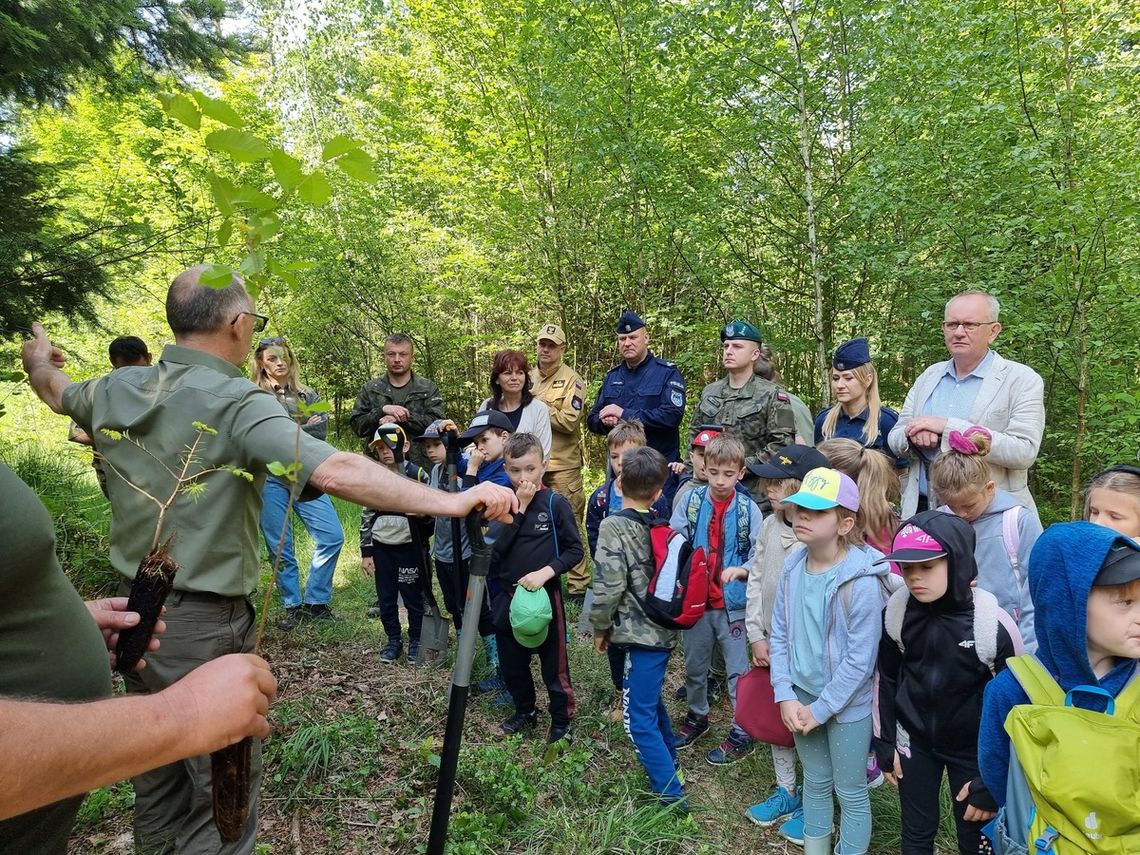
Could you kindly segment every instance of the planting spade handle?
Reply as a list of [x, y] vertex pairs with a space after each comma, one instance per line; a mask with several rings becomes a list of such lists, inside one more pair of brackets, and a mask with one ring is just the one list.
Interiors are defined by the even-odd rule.
[[473, 629], [478, 626], [492, 547], [484, 540], [479, 511], [474, 511], [466, 517], [467, 532], [472, 551], [468, 594], [464, 609], [463, 624], [466, 629], [460, 635], [450, 694], [447, 720], [427, 849], [428, 855], [443, 855], [446, 840], [470, 682], [471, 672], [478, 632]]
[[[464, 603], [465, 590], [462, 583], [464, 562], [462, 544], [462, 528], [465, 521], [453, 516], [450, 520], [454, 570], [452, 577], [454, 588], [453, 592], [456, 603]], [[460, 492], [459, 466], [461, 454], [460, 443], [456, 431], [448, 430], [442, 436], [446, 454], [447, 491], [453, 493]]]

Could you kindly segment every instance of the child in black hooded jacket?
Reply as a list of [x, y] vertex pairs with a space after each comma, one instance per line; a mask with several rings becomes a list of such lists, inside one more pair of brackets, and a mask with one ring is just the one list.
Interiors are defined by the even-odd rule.
[[944, 770], [949, 777], [960, 853], [974, 855], [991, 851], [980, 829], [994, 814], [997, 805], [982, 781], [978, 769], [978, 736], [984, 688], [1021, 644], [1014, 621], [1002, 611], [991, 594], [971, 586], [977, 575], [974, 528], [958, 517], [931, 510], [907, 520], [894, 538], [892, 552], [884, 559], [898, 563], [907, 587], [895, 591], [886, 606], [878, 659], [880, 732], [874, 746], [881, 768], [900, 791], [902, 855], [931, 855], [938, 827], [941, 784]]

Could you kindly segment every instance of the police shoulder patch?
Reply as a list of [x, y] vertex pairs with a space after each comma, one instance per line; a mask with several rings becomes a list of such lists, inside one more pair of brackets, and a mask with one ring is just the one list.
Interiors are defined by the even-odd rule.
[[673, 405], [678, 407], [683, 406], [684, 400], [684, 396], [682, 391], [675, 389], [670, 393], [670, 400]]
[[582, 398], [578, 396], [574, 396], [572, 400], [572, 408], [576, 410], [581, 410], [583, 406]]
[[776, 396], [777, 400], [787, 403], [791, 401], [787, 393], [783, 391], [777, 391]]

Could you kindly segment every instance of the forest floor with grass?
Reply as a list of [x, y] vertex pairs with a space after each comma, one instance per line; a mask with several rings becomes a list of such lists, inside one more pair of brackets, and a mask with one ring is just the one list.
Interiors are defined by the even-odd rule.
[[[270, 711], [273, 733], [265, 743], [265, 770], [260, 799], [259, 853], [417, 852], [425, 849], [448, 700], [450, 669], [379, 663], [384, 634], [378, 621], [365, 617], [376, 591], [361, 573], [356, 545], [358, 509], [337, 501], [347, 539], [335, 580], [334, 621], [306, 621], [290, 633], [279, 629], [280, 605], [272, 604], [263, 651], [279, 681], [278, 699]], [[549, 766], [542, 763], [549, 718], [540, 714], [540, 727], [527, 736], [500, 739], [495, 726], [511, 712], [483, 696], [469, 701], [450, 830], [450, 850], [455, 853], [780, 853], [800, 851], [770, 829], [761, 829], [745, 819], [744, 810], [775, 787], [769, 752], [763, 745], [732, 766], [712, 767], [703, 756], [722, 739], [732, 717], [727, 697], [713, 707], [709, 732], [680, 755], [693, 811], [689, 818], [658, 810], [621, 723], [610, 723], [607, 713], [613, 695], [605, 657], [596, 656], [588, 639], [575, 635], [570, 646], [570, 666], [577, 702], [572, 745]], [[106, 592], [116, 581], [106, 562], [107, 505], [80, 461], [42, 454], [23, 454], [5, 459], [43, 497], [57, 524], [60, 553], [70, 574], [86, 597]], [[104, 855], [131, 852], [131, 785], [123, 783], [91, 793], [80, 812], [69, 851]], [[872, 792], [875, 853], [898, 852], [897, 794], [886, 785]], [[686, 705], [672, 694], [683, 681], [682, 655], [676, 655], [667, 678], [667, 702], [675, 724], [683, 719]], [[302, 528], [297, 539], [302, 567], [311, 547]], [[487, 666], [480, 650], [474, 677], [486, 676]], [[948, 816], [938, 842], [949, 852]], [[568, 622], [577, 624], [577, 605], [569, 605]], [[540, 708], [544, 701], [535, 663]]]

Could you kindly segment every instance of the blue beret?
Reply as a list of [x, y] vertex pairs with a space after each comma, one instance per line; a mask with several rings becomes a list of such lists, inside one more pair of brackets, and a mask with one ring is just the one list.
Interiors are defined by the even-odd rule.
[[620, 334], [626, 334], [645, 327], [645, 323], [635, 312], [627, 310], [623, 312], [618, 321], [616, 328], [616, 332]]
[[720, 336], [722, 343], [728, 340], [745, 340], [752, 341], [759, 345], [763, 343], [760, 332], [757, 327], [745, 321], [734, 321], [724, 326], [720, 332]]
[[861, 337], [846, 342], [838, 347], [835, 351], [832, 364], [834, 368], [841, 371], [850, 370], [871, 362], [871, 355], [867, 339]]

